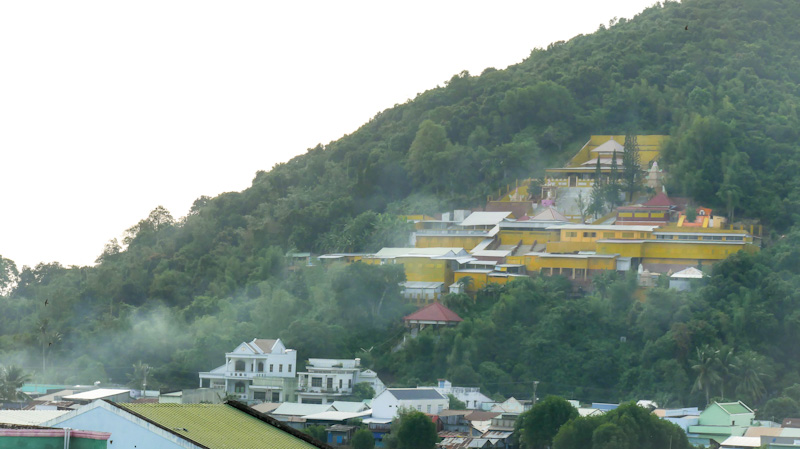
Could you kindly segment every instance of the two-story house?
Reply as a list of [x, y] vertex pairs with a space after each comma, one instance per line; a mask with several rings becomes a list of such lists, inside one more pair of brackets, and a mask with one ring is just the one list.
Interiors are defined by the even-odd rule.
[[353, 394], [353, 389], [356, 384], [364, 382], [369, 383], [378, 394], [385, 387], [373, 370], [362, 370], [360, 358], [350, 359], [328, 359], [312, 358], [308, 360], [305, 372], [299, 372], [297, 394], [299, 402], [313, 404], [327, 404]]
[[293, 395], [297, 363], [297, 355], [295, 349], [287, 349], [280, 339], [254, 339], [250, 342], [243, 342], [231, 352], [225, 354], [226, 359], [225, 364], [210, 371], [199, 373], [200, 381], [200, 387], [216, 388], [222, 390], [225, 395], [232, 395], [241, 400], [256, 400], [278, 402], [286, 401], [290, 391]]

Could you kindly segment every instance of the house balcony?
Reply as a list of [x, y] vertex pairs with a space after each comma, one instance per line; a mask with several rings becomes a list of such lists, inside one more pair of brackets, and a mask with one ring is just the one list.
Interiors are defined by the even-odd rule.
[[300, 393], [305, 394], [334, 395], [347, 395], [352, 393], [347, 389], [315, 387], [310, 387], [301, 386], [296, 390]]
[[258, 372], [238, 371], [231, 371], [227, 372], [218, 373], [210, 372], [200, 372], [200, 378], [205, 379], [243, 379], [266, 378], [275, 378], [282, 377], [274, 375], [279, 373]]

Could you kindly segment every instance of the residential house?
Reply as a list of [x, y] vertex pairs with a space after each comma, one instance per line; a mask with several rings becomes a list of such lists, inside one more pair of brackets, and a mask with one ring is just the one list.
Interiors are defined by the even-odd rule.
[[721, 403], [713, 402], [699, 415], [698, 424], [689, 426], [687, 435], [691, 444], [700, 444], [704, 446], [718, 445], [722, 443], [730, 436], [743, 436], [747, 428], [751, 425], [754, 418], [754, 412], [743, 403], [739, 402]]
[[470, 433], [471, 423], [464, 418], [471, 413], [471, 410], [458, 410], [448, 409], [438, 413], [439, 419], [442, 424], [444, 432], [452, 432], [460, 434], [467, 435]]
[[653, 412], [663, 419], [679, 426], [684, 432], [688, 433], [688, 428], [698, 424], [700, 412], [697, 407], [693, 407], [689, 408], [669, 409], [658, 409]]
[[218, 367], [211, 371], [199, 373], [200, 381], [200, 387], [218, 389], [223, 396], [235, 396], [241, 400], [281, 402], [286, 401], [289, 393], [294, 391], [294, 387], [297, 363], [297, 355], [295, 350], [286, 348], [280, 339], [254, 339], [250, 342], [243, 342], [231, 352], [225, 354], [225, 364]]
[[338, 424], [336, 424], [326, 428], [327, 442], [330, 445], [334, 447], [343, 446], [349, 446], [355, 433], [358, 429], [357, 426]]
[[481, 393], [479, 387], [454, 387], [450, 382], [445, 379], [439, 379], [435, 389], [444, 396], [450, 395], [451, 394], [459, 400], [465, 403], [467, 409], [481, 409], [483, 403], [495, 402], [490, 398]]
[[356, 384], [363, 382], [369, 383], [377, 392], [376, 387], [383, 390], [383, 384], [374, 371], [361, 369], [361, 358], [351, 359], [330, 359], [310, 358], [306, 366], [306, 372], [298, 372], [298, 398], [301, 403], [318, 404], [326, 404], [351, 395]]
[[257, 448], [330, 449], [326, 445], [240, 403], [233, 401], [221, 404], [122, 404], [99, 400], [45, 423], [48, 427], [75, 428], [111, 433], [108, 447], [176, 449], [200, 449]]
[[387, 388], [372, 401], [372, 416], [375, 418], [393, 418], [398, 415], [398, 412], [403, 409], [415, 410], [430, 414], [437, 414], [445, 410], [449, 409], [449, 399], [432, 388]]

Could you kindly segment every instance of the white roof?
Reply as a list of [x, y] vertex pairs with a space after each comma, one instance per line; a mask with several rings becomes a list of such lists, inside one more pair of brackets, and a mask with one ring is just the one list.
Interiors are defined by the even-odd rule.
[[693, 267], [689, 267], [674, 274], [669, 277], [674, 278], [700, 279], [704, 277], [703, 272]]
[[729, 447], [761, 447], [761, 438], [759, 437], [729, 436], [721, 445], [720, 448]]
[[649, 232], [660, 227], [656, 225], [651, 226], [647, 225], [601, 225], [579, 224], [567, 224], [563, 225], [556, 225], [546, 228], [550, 230], [575, 230], [598, 231], [626, 231]]
[[472, 254], [473, 256], [494, 257], [506, 257], [513, 252], [510, 250], [481, 250], [477, 251], [473, 251]]
[[318, 413], [302, 416], [307, 420], [341, 421], [343, 421], [354, 418], [360, 418], [372, 415], [372, 409], [360, 412], [325, 411], [325, 412]]
[[505, 212], [474, 212], [458, 225], [463, 226], [483, 226], [496, 225], [501, 222], [505, 218], [513, 214], [510, 210]]
[[463, 248], [436, 247], [426, 248], [396, 248], [389, 247], [383, 248], [375, 255], [376, 258], [393, 258], [407, 256], [434, 257], [441, 257], [448, 256], [452, 257], [460, 255], [465, 252]]
[[64, 400], [94, 400], [131, 392], [127, 389], [107, 389], [101, 388], [63, 397]]
[[58, 417], [70, 412], [66, 410], [0, 410], [0, 423], [6, 424], [25, 425], [39, 425], [42, 423]]
[[443, 286], [444, 282], [433, 282], [411, 281], [407, 281], [400, 284], [402, 286], [406, 288], [413, 289], [426, 289], [439, 288]]
[[619, 154], [624, 152], [624, 146], [618, 142], [613, 139], [611, 139], [590, 151], [593, 153], [612, 153], [616, 150]]
[[333, 406], [330, 404], [309, 404], [284, 402], [272, 412], [272, 415], [303, 416], [321, 413], [332, 410]]

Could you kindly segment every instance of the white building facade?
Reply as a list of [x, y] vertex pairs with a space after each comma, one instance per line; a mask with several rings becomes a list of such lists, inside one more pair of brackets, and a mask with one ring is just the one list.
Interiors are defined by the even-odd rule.
[[298, 372], [298, 381], [297, 394], [299, 402], [311, 404], [327, 404], [351, 395], [356, 384], [364, 382], [369, 383], [377, 393], [379, 388], [383, 390], [384, 386], [374, 371], [361, 369], [361, 359], [326, 359], [312, 358], [308, 360], [305, 372]]
[[459, 400], [465, 403], [467, 409], [482, 409], [482, 404], [487, 403], [493, 403], [493, 400], [480, 392], [480, 388], [476, 387], [455, 387], [448, 381], [444, 379], [438, 379], [438, 386], [433, 388], [442, 395], [446, 397], [451, 394]]
[[399, 411], [403, 409], [414, 410], [429, 414], [437, 414], [445, 410], [449, 409], [449, 399], [432, 388], [390, 388], [385, 390], [374, 398], [372, 402], [372, 414], [373, 418], [391, 419], [397, 416]]
[[241, 400], [251, 401], [256, 400], [279, 402], [285, 401], [287, 394], [283, 385], [291, 385], [296, 374], [297, 360], [296, 350], [286, 348], [280, 339], [254, 339], [250, 342], [243, 342], [231, 352], [225, 354], [226, 360], [225, 364], [211, 371], [199, 373], [201, 388], [207, 387], [221, 390], [224, 395], [232, 395]]

